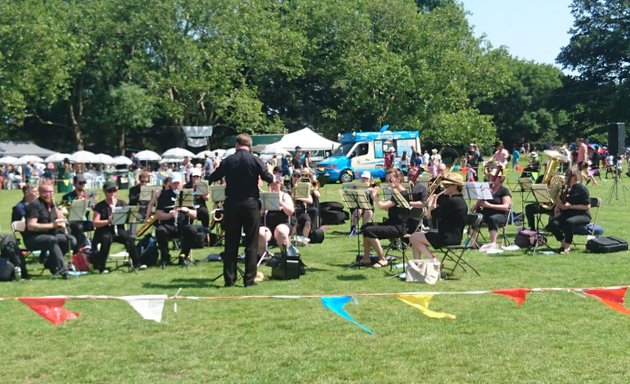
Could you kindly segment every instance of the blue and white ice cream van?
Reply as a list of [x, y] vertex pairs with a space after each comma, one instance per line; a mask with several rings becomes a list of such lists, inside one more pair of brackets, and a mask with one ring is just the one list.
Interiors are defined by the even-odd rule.
[[317, 163], [317, 175], [328, 175], [328, 182], [335, 182], [339, 181], [343, 183], [350, 182], [365, 171], [369, 171], [374, 179], [378, 178], [385, 180], [384, 158], [386, 153], [393, 148], [396, 155], [396, 165], [402, 155], [403, 151], [407, 151], [407, 155], [411, 156], [412, 145], [418, 153], [420, 150], [419, 131], [382, 131], [380, 132], [354, 132], [341, 134], [339, 139], [341, 144], [331, 156]]

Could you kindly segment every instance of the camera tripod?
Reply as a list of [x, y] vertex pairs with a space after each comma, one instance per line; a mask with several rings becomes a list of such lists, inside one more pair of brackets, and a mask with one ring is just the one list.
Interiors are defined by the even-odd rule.
[[614, 194], [616, 200], [619, 200], [619, 186], [621, 186], [623, 195], [624, 203], [626, 200], [626, 192], [628, 189], [624, 184], [622, 180], [621, 179], [619, 170], [615, 170], [613, 174], [613, 183], [610, 189], [609, 193], [609, 197], [607, 201], [609, 203], [612, 199]]

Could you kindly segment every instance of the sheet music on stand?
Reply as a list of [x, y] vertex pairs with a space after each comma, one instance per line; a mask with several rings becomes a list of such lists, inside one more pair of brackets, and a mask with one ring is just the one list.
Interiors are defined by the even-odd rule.
[[293, 188], [293, 196], [295, 200], [300, 199], [307, 199], [310, 197], [311, 189], [311, 183], [302, 182], [298, 182]]
[[130, 209], [129, 205], [124, 207], [115, 207], [115, 208], [112, 214], [113, 214], [112, 225], [116, 226], [119, 225], [123, 225], [127, 223], [129, 219], [130, 215]]
[[371, 210], [372, 208], [367, 191], [367, 189], [349, 189], [347, 190], [341, 190], [339, 191], [342, 197], [343, 201], [349, 209], [360, 209]]
[[466, 199], [471, 200], [492, 200], [493, 198], [490, 187], [489, 183], [485, 182], [466, 182], [464, 185], [464, 195]]
[[540, 204], [546, 204], [550, 205], [553, 204], [553, 199], [550, 194], [547, 184], [533, 184], [531, 190], [535, 200]]
[[395, 200], [398, 206], [403, 207], [407, 209], [411, 209], [411, 207], [408, 202], [397, 189], [391, 189], [393, 199]]
[[189, 207], [193, 208], [195, 207], [194, 200], [194, 196], [193, 189], [189, 189], [187, 188], [181, 190], [179, 198], [179, 206], [184, 207]]
[[146, 186], [141, 186], [140, 192], [139, 201], [147, 202], [151, 201], [157, 190], [158, 190], [162, 187], [158, 186], [154, 186], [144, 185]]
[[81, 222], [86, 220], [86, 216], [88, 205], [88, 201], [81, 199], [76, 199], [71, 202], [68, 217], [68, 222]]
[[207, 180], [199, 180], [196, 184], [195, 193], [198, 195], [208, 195], [209, 191], [209, 184]]
[[223, 185], [213, 185], [209, 187], [209, 192], [210, 200], [214, 202], [215, 203], [219, 203], [225, 201], [226, 197], [225, 190], [225, 186]]
[[360, 180], [353, 180], [352, 182], [344, 183], [342, 185], [342, 189], [364, 189], [367, 187], [365, 183]]
[[139, 206], [130, 206], [129, 209], [129, 214], [128, 223], [133, 224], [137, 224], [142, 223], [144, 222], [144, 218], [146, 211], [146, 205], [145, 207]]
[[523, 192], [529, 192], [532, 190], [532, 186], [534, 183], [533, 179], [529, 177], [523, 177], [518, 179], [518, 184], [520, 185], [522, 193]]
[[262, 211], [280, 211], [280, 194], [277, 192], [260, 192], [260, 197], [262, 205]]

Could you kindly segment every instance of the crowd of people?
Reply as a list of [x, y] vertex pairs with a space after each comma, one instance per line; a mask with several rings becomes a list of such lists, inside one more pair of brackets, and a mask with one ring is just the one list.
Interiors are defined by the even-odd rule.
[[[124, 244], [132, 267], [139, 270], [145, 268], [136, 246], [137, 226], [114, 222], [114, 212], [128, 205], [142, 207], [144, 223], [154, 225], [160, 258], [158, 265], [165, 268], [172, 264], [169, 241], [177, 238], [179, 245], [176, 263], [185, 267], [191, 260], [191, 250], [199, 231], [211, 231], [216, 212], [220, 211], [223, 219], [220, 225], [225, 237], [225, 248], [223, 255], [225, 286], [233, 286], [237, 279], [237, 257], [242, 234], [246, 261], [243, 279], [245, 286], [256, 285], [257, 265], [271, 243], [286, 251], [292, 235], [297, 235], [303, 244], [307, 244], [313, 231], [319, 228], [319, 201], [321, 197], [310, 156], [298, 147], [292, 156], [266, 162], [251, 153], [252, 138], [242, 133], [236, 140], [236, 152], [224, 159], [208, 156], [196, 165], [187, 158], [174, 169], [165, 168], [155, 171], [133, 167], [136, 182], [129, 191], [129, 203], [118, 199], [118, 184], [107, 180], [102, 186], [103, 198], [98, 201], [95, 194], [86, 189], [87, 179], [81, 169], [73, 171], [69, 162], [63, 162], [57, 171], [58, 177], [72, 177], [72, 189], [62, 195], [59, 206], [55, 201], [55, 179], [45, 177], [37, 185], [28, 183], [23, 186], [23, 199], [13, 208], [12, 221], [25, 220], [24, 242], [28, 249], [41, 251], [42, 260], [52, 274], [67, 277], [69, 269], [64, 260], [64, 253], [88, 252], [95, 272], [108, 273], [107, 262], [112, 243]], [[385, 160], [388, 197], [383, 201], [381, 186], [373, 181], [368, 171], [359, 176], [371, 208], [352, 209], [352, 230], [361, 233], [363, 240], [363, 257], [358, 261], [361, 265], [381, 268], [389, 264], [380, 240], [404, 237], [407, 233], [415, 256], [436, 259], [434, 249], [461, 243], [467, 213], [479, 213], [489, 232], [488, 244], [471, 244], [482, 252], [493, 253], [499, 249], [497, 237], [499, 229], [506, 225], [512, 205], [510, 190], [503, 185], [512, 157], [500, 142], [484, 167], [480, 168], [483, 158], [478, 146], [471, 143], [463, 157], [435, 149], [421, 154], [413, 148], [397, 161], [393, 153]], [[566, 181], [562, 195], [553, 206], [527, 205], [526, 213], [528, 223], [535, 231], [534, 214], [550, 214], [547, 228], [561, 244], [560, 252], [569, 253], [576, 226], [588, 224], [590, 203], [588, 190], [582, 182], [596, 151], [577, 139], [573, 166], [566, 165]], [[207, 192], [194, 194], [191, 204], [182, 204], [182, 190], [196, 190], [203, 179], [226, 187], [224, 201], [210, 201]], [[469, 208], [462, 194], [465, 181], [489, 181], [491, 198], [474, 202]], [[85, 201], [91, 215], [82, 220], [67, 221], [67, 211], [74, 201]], [[543, 167], [536, 152], [528, 151], [529, 160], [521, 176], [543, 175]], [[268, 192], [278, 195], [278, 209], [262, 211], [260, 195], [266, 181]], [[158, 183], [163, 186], [148, 199], [143, 196], [143, 187]], [[387, 211], [383, 223], [374, 223], [375, 210]], [[459, 160], [459, 169], [447, 166], [444, 156]], [[415, 168], [429, 173], [429, 184], [419, 178]], [[298, 184], [309, 186], [307, 194], [297, 194]]]

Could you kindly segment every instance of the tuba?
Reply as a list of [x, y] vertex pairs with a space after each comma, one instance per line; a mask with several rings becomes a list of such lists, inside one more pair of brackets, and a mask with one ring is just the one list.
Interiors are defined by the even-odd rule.
[[543, 184], [547, 184], [549, 188], [549, 193], [553, 201], [552, 207], [544, 206], [542, 208], [550, 209], [557, 203], [564, 188], [565, 182], [565, 176], [563, 175], [555, 174], [561, 164], [569, 160], [567, 156], [555, 150], [545, 150], [544, 152], [549, 158], [541, 183]]

